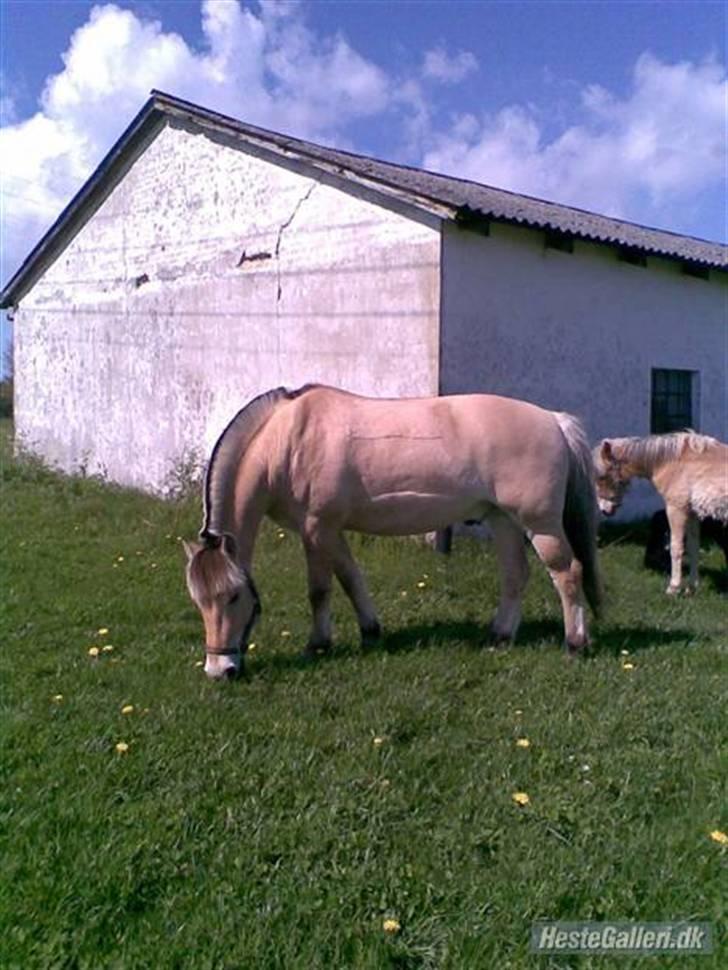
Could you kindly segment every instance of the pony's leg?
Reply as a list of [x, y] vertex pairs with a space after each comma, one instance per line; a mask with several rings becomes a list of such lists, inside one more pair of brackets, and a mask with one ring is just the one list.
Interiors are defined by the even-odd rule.
[[698, 582], [698, 566], [700, 543], [700, 521], [695, 515], [691, 514], [688, 519], [686, 530], [686, 553], [689, 564], [689, 576], [687, 592], [693, 593], [697, 590]]
[[682, 570], [685, 533], [688, 520], [688, 513], [683, 508], [672, 506], [667, 506], [666, 511], [670, 528], [671, 577], [666, 592], [671, 595], [679, 594], [682, 584]]
[[308, 581], [308, 592], [312, 615], [312, 626], [305, 652], [309, 656], [328, 652], [331, 647], [331, 627], [330, 602], [333, 574], [333, 552], [330, 540], [315, 524], [308, 524], [301, 533], [307, 565]]
[[521, 603], [529, 572], [524, 533], [522, 529], [506, 516], [497, 514], [488, 517], [488, 523], [493, 533], [493, 540], [498, 562], [500, 589], [500, 595], [497, 610], [491, 625], [491, 635], [496, 642], [509, 641], [515, 639], [521, 618]]
[[566, 647], [570, 654], [579, 653], [589, 642], [586, 618], [586, 611], [582, 588], [582, 565], [574, 556], [570, 544], [563, 533], [534, 533], [530, 539], [537, 553], [547, 568], [561, 600], [564, 622]]
[[336, 541], [334, 564], [334, 570], [337, 578], [345, 593], [351, 602], [355, 611], [361, 632], [362, 646], [368, 646], [375, 642], [381, 636], [381, 629], [375, 607], [368, 591], [364, 577], [352, 555], [347, 542], [343, 535], [339, 534]]

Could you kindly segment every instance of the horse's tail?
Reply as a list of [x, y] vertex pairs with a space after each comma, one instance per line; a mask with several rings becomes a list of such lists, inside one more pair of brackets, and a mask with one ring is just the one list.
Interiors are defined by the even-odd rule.
[[587, 600], [595, 616], [599, 614], [603, 598], [602, 586], [599, 572], [597, 556], [598, 503], [596, 494], [593, 458], [584, 427], [578, 419], [567, 413], [555, 412], [555, 416], [568, 447], [569, 457], [569, 469], [563, 515], [563, 525], [568, 540], [576, 557], [582, 565], [582, 583]]

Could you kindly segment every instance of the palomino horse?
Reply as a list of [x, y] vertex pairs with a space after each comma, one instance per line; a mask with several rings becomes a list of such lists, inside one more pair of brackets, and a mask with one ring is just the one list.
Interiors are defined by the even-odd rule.
[[593, 452], [597, 474], [597, 492], [602, 513], [612, 515], [621, 504], [625, 490], [633, 477], [642, 477], [651, 481], [664, 500], [670, 531], [671, 578], [666, 592], [677, 594], [682, 586], [682, 562], [685, 543], [690, 567], [688, 591], [696, 590], [698, 577], [699, 520], [709, 517], [728, 523], [728, 446], [712, 438], [689, 431], [639, 438], [604, 439]]
[[575, 418], [511, 399], [482, 395], [396, 400], [370, 399], [325, 386], [309, 385], [293, 392], [281, 387], [259, 396], [240, 411], [223, 432], [212, 451], [204, 486], [204, 519], [199, 543], [186, 544], [188, 592], [202, 613], [206, 635], [206, 673], [213, 678], [235, 676], [240, 671], [250, 632], [260, 606], [250, 572], [254, 543], [264, 515], [300, 533], [305, 551], [313, 624], [306, 653], [328, 651], [331, 642], [330, 595], [334, 573], [354, 607], [364, 643], [378, 638], [381, 629], [365, 581], [347, 546], [343, 530], [390, 535], [416, 534], [443, 528], [454, 521], [487, 518], [493, 530], [502, 590], [491, 631], [498, 640], [516, 636], [528, 570], [524, 531], [549, 570], [562, 602], [566, 640], [569, 651], [579, 651], [588, 641], [582, 590], [595, 612], [601, 598], [596, 558], [597, 509], [592, 458], [582, 427]]

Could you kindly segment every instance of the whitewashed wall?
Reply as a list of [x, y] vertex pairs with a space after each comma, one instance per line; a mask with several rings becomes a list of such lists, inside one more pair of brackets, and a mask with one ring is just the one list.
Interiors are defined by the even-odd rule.
[[[709, 282], [681, 274], [681, 264], [650, 256], [646, 269], [620, 262], [615, 249], [576, 240], [572, 254], [545, 248], [543, 232], [493, 224], [487, 237], [446, 224], [443, 243], [441, 393], [483, 391], [525, 398], [549, 408], [569, 411], [583, 417], [592, 441], [611, 435], [647, 435], [650, 430], [650, 368], [692, 369], [700, 373], [699, 430], [728, 441], [728, 320], [727, 315], [728, 279], [714, 272]], [[646, 512], [656, 504], [650, 489], [638, 485], [625, 509], [627, 516]]]
[[206, 455], [227, 421], [251, 396], [280, 384], [294, 387], [313, 380], [376, 396], [401, 396], [437, 393], [438, 378], [440, 225], [431, 217], [412, 217], [371, 200], [365, 191], [309, 172], [292, 162], [285, 168], [219, 139], [177, 125], [164, 127], [74, 239], [23, 300], [16, 316], [16, 424], [20, 439], [63, 469], [74, 470], [81, 465], [119, 482], [152, 489], [162, 488], [180, 459], [195, 451]]

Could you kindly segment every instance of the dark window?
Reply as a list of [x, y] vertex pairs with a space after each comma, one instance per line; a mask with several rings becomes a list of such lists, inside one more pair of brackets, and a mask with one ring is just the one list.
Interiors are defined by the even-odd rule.
[[686, 370], [652, 369], [651, 407], [651, 433], [660, 434], [695, 427], [693, 392], [696, 376], [695, 372]]
[[544, 242], [545, 248], [549, 248], [568, 253], [573, 253], [574, 248], [573, 237], [566, 233], [555, 231], [546, 231], [544, 235]]

